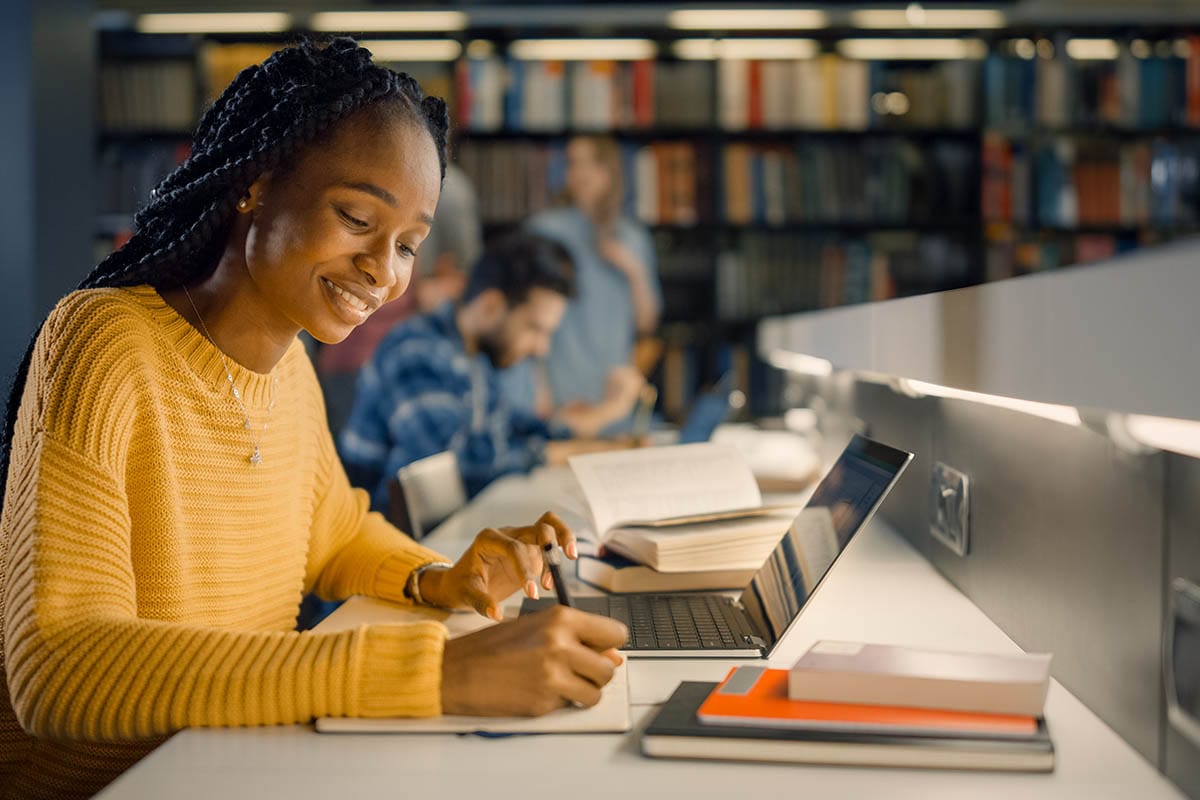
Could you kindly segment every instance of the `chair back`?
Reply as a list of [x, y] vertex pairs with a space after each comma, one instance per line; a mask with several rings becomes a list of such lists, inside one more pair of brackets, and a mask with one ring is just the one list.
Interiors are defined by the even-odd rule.
[[467, 498], [456, 456], [453, 452], [445, 451], [413, 462], [399, 469], [397, 473], [398, 491], [392, 492], [392, 521], [407, 531], [415, 539], [420, 539], [457, 510], [466, 504]]

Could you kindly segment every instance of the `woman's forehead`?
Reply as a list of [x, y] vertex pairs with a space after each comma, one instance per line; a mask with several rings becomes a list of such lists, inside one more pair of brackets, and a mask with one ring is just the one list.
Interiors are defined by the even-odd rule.
[[434, 183], [440, 183], [440, 162], [432, 136], [421, 124], [411, 121], [396, 120], [385, 124], [350, 118], [338, 128], [330, 139], [305, 154], [304, 165], [329, 182], [338, 182], [350, 178], [359, 179], [366, 175], [373, 175], [381, 178], [389, 173], [398, 172], [412, 178], [432, 177]]

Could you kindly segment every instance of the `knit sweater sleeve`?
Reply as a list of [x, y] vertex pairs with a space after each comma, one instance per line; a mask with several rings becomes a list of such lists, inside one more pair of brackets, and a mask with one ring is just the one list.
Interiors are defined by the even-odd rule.
[[[139, 617], [132, 548], [131, 520], [120, 453], [134, 416], [122, 392], [88, 390], [91, 375], [128, 375], [137, 364], [139, 336], [109, 329], [102, 338], [77, 329], [69, 342], [94, 342], [86, 352], [62, 352], [50, 320], [40, 337], [22, 401], [6, 490], [0, 546], [4, 580], [0, 588], [4, 661], [13, 707], [23, 728], [37, 737], [112, 742], [161, 736], [184, 727], [290, 724], [320, 716], [419, 716], [440, 714], [440, 660], [446, 632], [439, 623], [366, 627], [330, 634], [225, 629]], [[75, 370], [47, 369], [47, 363], [79, 365]], [[59, 406], [54, 415], [40, 413], [50, 401]], [[73, 424], [55, 425], [69, 410]], [[66, 375], [56, 382], [46, 374]]]
[[409, 602], [402, 592], [409, 575], [416, 567], [433, 562], [450, 562], [448, 558], [420, 545], [386, 521], [380, 513], [368, 511], [369, 497], [364, 490], [351, 488], [328, 431], [323, 431], [321, 437], [321, 470], [324, 489], [315, 513], [309, 554], [307, 583], [317, 594], [327, 599], [339, 599], [358, 593], [404, 603]]

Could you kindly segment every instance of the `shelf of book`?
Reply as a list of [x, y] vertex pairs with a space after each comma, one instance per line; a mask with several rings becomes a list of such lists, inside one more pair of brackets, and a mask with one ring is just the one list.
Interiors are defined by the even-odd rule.
[[[717, 362], [722, 344], [743, 342], [733, 330], [767, 314], [795, 312], [954, 288], [1026, 272], [1084, 263], [1130, 248], [1193, 233], [1200, 227], [1200, 37], [1175, 31], [1170, 36], [1191, 46], [1133, 56], [1135, 31], [1121, 30], [1118, 59], [1080, 62], [1065, 56], [1065, 41], [1039, 39], [1034, 59], [1018, 56], [1014, 42], [1024, 29], [987, 33], [989, 53], [983, 60], [939, 62], [856, 61], [831, 53], [844, 30], [819, 33], [821, 53], [811, 59], [691, 61], [672, 58], [672, 32], [650, 31], [658, 57], [643, 61], [517, 61], [506, 52], [512, 31], [465, 31], [463, 40], [492, 37], [495, 55], [434, 64], [396, 64], [449, 101], [455, 135], [454, 158], [475, 184], [486, 238], [500, 235], [557, 200], [565, 180], [565, 142], [576, 133], [607, 133], [617, 139], [623, 156], [626, 210], [652, 231], [665, 294], [664, 321], [696, 328], [694, 336], [673, 335], [706, 364]], [[97, 235], [111, 241], [152, 187], [184, 154], [199, 111], [241, 67], [259, 60], [280, 43], [278, 37], [158, 37], [127, 34], [102, 36], [101, 127], [97, 148], [102, 176]]]

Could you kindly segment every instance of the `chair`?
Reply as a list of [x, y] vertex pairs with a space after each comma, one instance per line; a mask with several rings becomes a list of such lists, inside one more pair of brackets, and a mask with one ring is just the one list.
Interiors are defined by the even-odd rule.
[[389, 519], [416, 539], [421, 538], [457, 510], [466, 504], [467, 498], [456, 456], [453, 452], [445, 451], [413, 462], [399, 469], [396, 478], [389, 486]]

